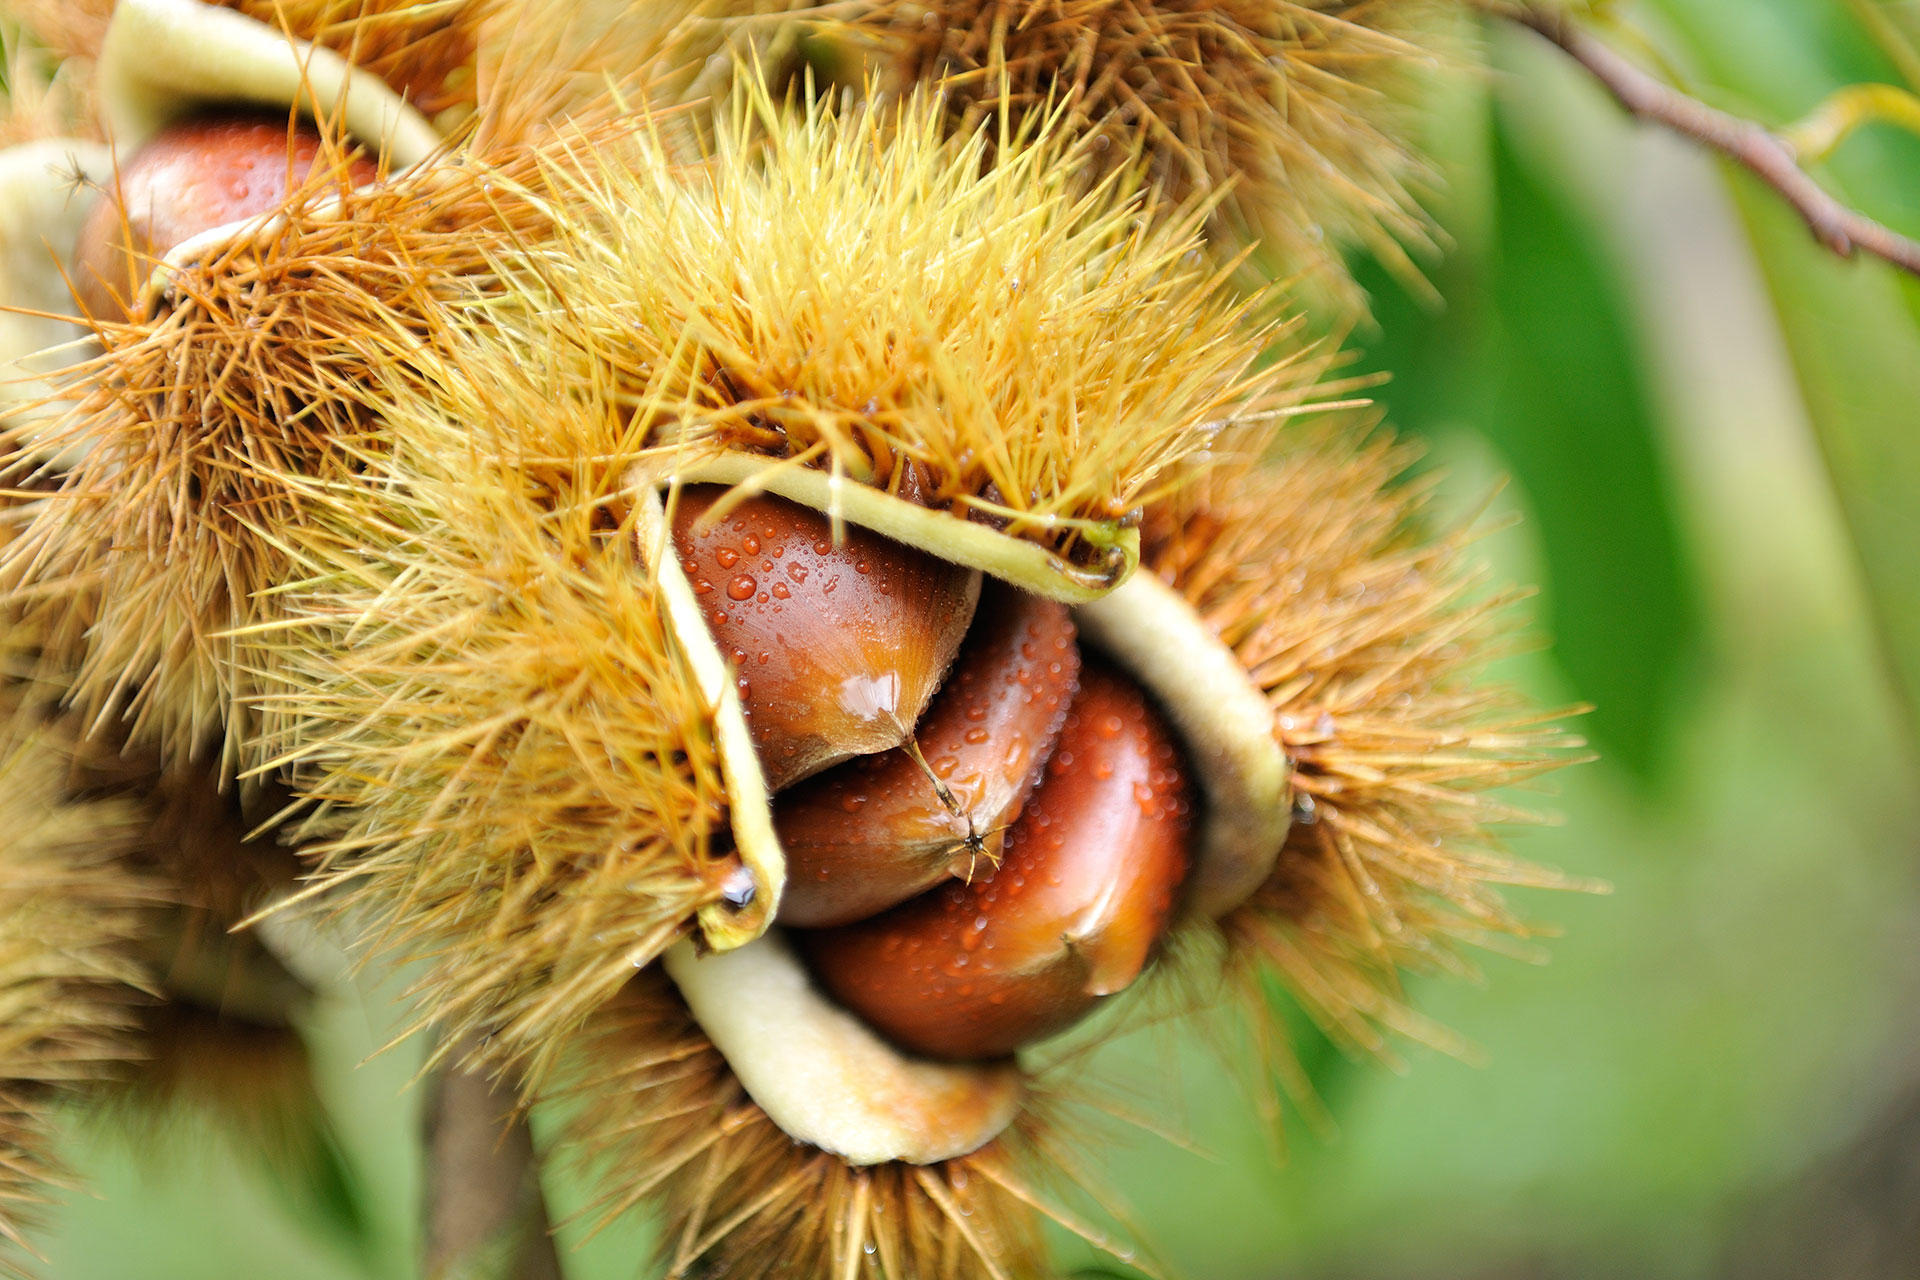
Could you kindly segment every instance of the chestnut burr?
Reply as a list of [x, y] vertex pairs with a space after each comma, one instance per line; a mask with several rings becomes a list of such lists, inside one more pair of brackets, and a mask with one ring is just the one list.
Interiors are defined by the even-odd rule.
[[[121, 163], [114, 185], [94, 205], [80, 233], [75, 254], [74, 288], [78, 300], [92, 317], [124, 318], [158, 257], [200, 232], [275, 209], [322, 161], [323, 139], [317, 128], [303, 120], [290, 125], [287, 116], [233, 111], [191, 118], [167, 127]], [[353, 187], [374, 181], [378, 170], [363, 154], [350, 158], [342, 180]]]

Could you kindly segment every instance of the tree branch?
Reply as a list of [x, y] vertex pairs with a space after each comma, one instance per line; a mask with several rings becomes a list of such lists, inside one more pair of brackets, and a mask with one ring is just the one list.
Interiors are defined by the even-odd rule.
[[1801, 217], [1819, 241], [1839, 256], [1850, 257], [1859, 249], [1920, 277], [1920, 244], [1847, 207], [1819, 186], [1801, 167], [1791, 143], [1757, 123], [1719, 111], [1663, 83], [1572, 22], [1564, 13], [1532, 4], [1496, 9], [1509, 19], [1534, 30], [1567, 53], [1605, 87], [1632, 116], [1661, 125], [1716, 150], [1744, 166], [1779, 193]]
[[562, 1273], [549, 1231], [532, 1137], [510, 1091], [497, 1087], [484, 1076], [459, 1069], [467, 1046], [461, 1045], [436, 1076], [426, 1107], [426, 1162], [424, 1196], [424, 1273], [428, 1280], [561, 1280]]

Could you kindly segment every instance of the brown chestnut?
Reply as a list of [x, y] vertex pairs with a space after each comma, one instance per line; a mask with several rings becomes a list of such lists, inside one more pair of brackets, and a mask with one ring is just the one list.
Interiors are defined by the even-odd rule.
[[788, 879], [778, 920], [792, 926], [830, 926], [858, 920], [904, 901], [951, 874], [966, 877], [996, 861], [1005, 829], [1026, 799], [1057, 739], [1077, 684], [1080, 662], [1072, 620], [1064, 605], [995, 582], [984, 589], [973, 626], [949, 676], [915, 729], [913, 746], [848, 761], [784, 793], [775, 803], [774, 822], [787, 858]]
[[1188, 864], [1189, 782], [1171, 730], [1135, 684], [1090, 662], [1042, 780], [1011, 830], [1001, 863], [965, 883], [955, 881], [867, 921], [837, 929], [796, 931], [792, 936], [826, 992], [908, 1052], [940, 1059], [978, 1059], [1003, 1055], [1063, 1030], [1138, 977], [1169, 923]]
[[979, 596], [981, 576], [849, 524], [837, 543], [828, 517], [784, 499], [762, 495], [742, 499], [716, 521], [701, 520], [728, 490], [711, 485], [682, 489], [673, 514], [672, 539], [709, 629], [734, 668], [751, 736], [770, 788], [776, 790], [853, 756], [890, 750], [905, 742], [961, 646]]
[[[318, 129], [304, 121], [290, 124], [287, 115], [225, 113], [184, 120], [161, 131], [121, 164], [114, 186], [97, 201], [84, 224], [77, 242], [74, 281], [75, 294], [88, 313], [99, 318], [123, 318], [152, 268], [155, 259], [195, 235], [221, 225], [275, 209], [310, 176], [321, 159], [323, 141]], [[361, 154], [350, 158], [344, 180], [353, 187], [376, 180], [376, 166]]]

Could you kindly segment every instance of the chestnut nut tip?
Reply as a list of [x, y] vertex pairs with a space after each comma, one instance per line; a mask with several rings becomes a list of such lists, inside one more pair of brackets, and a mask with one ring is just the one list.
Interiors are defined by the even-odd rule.
[[992, 582], [983, 591], [975, 622], [947, 681], [936, 694], [906, 747], [846, 762], [804, 782], [775, 799], [775, 822], [790, 871], [779, 919], [788, 926], [819, 927], [851, 923], [903, 902], [951, 875], [969, 879], [981, 865], [997, 862], [1006, 829], [1025, 802], [1054, 746], [1077, 686], [1080, 659], [1069, 611], [1056, 602]]
[[965, 883], [951, 883], [859, 924], [792, 935], [829, 995], [909, 1052], [937, 1059], [984, 1059], [1011, 1053], [1067, 1028], [1140, 975], [1169, 925], [1188, 866], [1189, 786], [1172, 732], [1136, 685], [1102, 667], [1090, 664], [1039, 786], [1011, 830], [1001, 864]]

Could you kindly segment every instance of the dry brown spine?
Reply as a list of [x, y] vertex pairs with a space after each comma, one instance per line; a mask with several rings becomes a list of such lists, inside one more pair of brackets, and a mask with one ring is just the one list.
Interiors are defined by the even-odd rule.
[[1458, 1040], [1409, 1011], [1400, 995], [1400, 971], [1471, 970], [1461, 947], [1499, 947], [1502, 936], [1524, 938], [1532, 933], [1506, 907], [1495, 886], [1593, 887], [1505, 855], [1497, 843], [1497, 828], [1538, 818], [1491, 793], [1577, 759], [1579, 740], [1553, 725], [1562, 714], [1527, 707], [1505, 691], [1475, 684], [1478, 668], [1513, 634], [1512, 595], [1482, 593], [1466, 551], [1474, 530], [1427, 533], [1429, 486], [1399, 478], [1413, 454], [1383, 434], [1368, 439], [1338, 430], [1295, 445], [1274, 460], [1225, 467], [1149, 518], [1147, 557], [1234, 651], [1273, 705], [1277, 735], [1293, 764], [1296, 818], [1274, 875], [1223, 926], [1255, 1019], [1265, 1018], [1261, 974], [1274, 972], [1335, 1038], [1352, 1048], [1390, 1056], [1389, 1031], [1464, 1049]]
[[1263, 268], [1348, 317], [1366, 306], [1340, 255], [1362, 244], [1416, 287], [1425, 286], [1407, 250], [1431, 251], [1434, 234], [1413, 193], [1429, 176], [1407, 137], [1410, 113], [1405, 104], [1420, 71], [1438, 63], [1445, 29], [1431, 0], [913, 0], [866, 0], [834, 14], [835, 28], [854, 45], [871, 45], [892, 86], [929, 85], [940, 88], [957, 131], [964, 132], [1006, 110], [1020, 117], [1057, 110], [1098, 146], [1093, 162], [1111, 170], [1144, 161], [1148, 179], [1172, 194], [1200, 193], [1225, 197], [1211, 220], [1210, 236], [1225, 259], [1257, 241]]
[[[650, 144], [561, 157], [568, 212], [547, 251], [520, 264], [508, 282], [527, 319], [493, 308], [484, 319], [527, 348], [579, 359], [583, 376], [611, 383], [654, 429], [663, 469], [681, 477], [765, 487], [849, 519], [866, 494], [955, 520], [951, 536], [865, 523], [933, 554], [958, 558], [974, 524], [995, 526], [1072, 562], [1105, 565], [1131, 538], [1117, 523], [1185, 456], [1201, 448], [1231, 419], [1298, 406], [1316, 369], [1300, 356], [1253, 373], [1253, 356], [1281, 334], [1248, 324], [1252, 304], [1230, 302], [1217, 270], [1189, 259], [1197, 215], [1141, 230], [1133, 201], [1113, 183], [1076, 195], [1077, 157], [1057, 138], [1040, 137], [983, 175], [984, 135], [945, 144], [926, 104], [839, 119], [821, 107], [789, 120], [762, 97], [737, 109], [701, 169], [685, 169]], [[1067, 594], [998, 567], [982, 567], [1047, 594]], [[1093, 590], [1124, 577], [1126, 557]]]
[[[28, 1250], [23, 1231], [50, 1188], [69, 1185], [55, 1154], [57, 1102], [113, 1076], [134, 1053], [134, 1006], [149, 983], [133, 946], [157, 900], [156, 886], [130, 871], [121, 860], [138, 839], [138, 813], [120, 800], [73, 801], [66, 792], [63, 769], [72, 738], [57, 727], [34, 727], [41, 709], [24, 705], [17, 689], [0, 690], [0, 829], [7, 833], [0, 845], [0, 1239]], [[0, 1273], [12, 1273], [18, 1263], [0, 1243]]]
[[789, 1280], [840, 1280], [875, 1275], [895, 1280], [1008, 1280], [1047, 1274], [1039, 1220], [1045, 1215], [1104, 1239], [1056, 1201], [1045, 1173], [1072, 1157], [1031, 1106], [1013, 1129], [982, 1150], [929, 1167], [892, 1163], [863, 1168], [793, 1141], [748, 1100], [729, 1069], [659, 974], [643, 974], [592, 1020], [563, 1100], [579, 1110], [567, 1134], [574, 1157], [605, 1173], [607, 1192], [591, 1221], [601, 1225], [641, 1204], [655, 1204], [663, 1227], [659, 1252], [667, 1274], [677, 1279], [714, 1272]]

